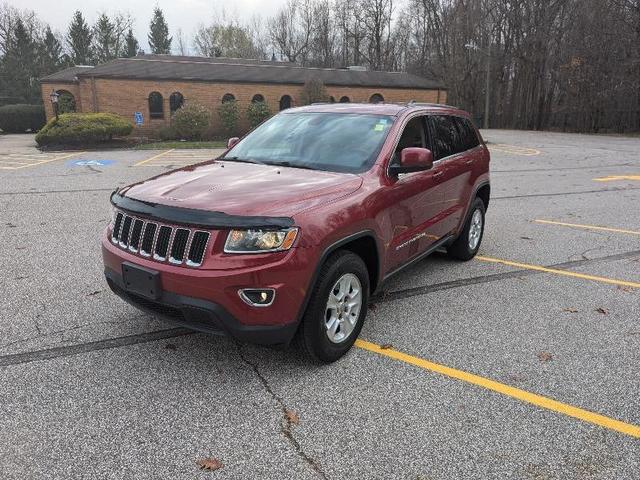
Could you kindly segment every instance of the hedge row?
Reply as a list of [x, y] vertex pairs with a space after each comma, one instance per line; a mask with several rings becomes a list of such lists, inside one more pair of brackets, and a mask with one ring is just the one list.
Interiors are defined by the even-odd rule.
[[131, 123], [119, 115], [107, 113], [89, 113], [85, 114], [73, 113], [60, 115], [59, 120], [53, 119], [47, 123], [43, 129], [36, 136], [36, 141], [40, 146], [53, 145], [93, 144], [108, 141], [115, 137], [120, 137], [129, 135], [133, 129]]
[[35, 132], [42, 128], [45, 124], [46, 120], [44, 108], [42, 105], [14, 104], [0, 107], [0, 130], [6, 133], [24, 133], [28, 131]]

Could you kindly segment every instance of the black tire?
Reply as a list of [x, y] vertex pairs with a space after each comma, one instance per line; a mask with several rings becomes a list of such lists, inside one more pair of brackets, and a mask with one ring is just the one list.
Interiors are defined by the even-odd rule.
[[[471, 260], [477, 253], [480, 247], [483, 237], [485, 222], [485, 207], [484, 203], [481, 199], [476, 197], [472, 204], [463, 228], [456, 240], [446, 249], [449, 256], [454, 259], [465, 261]], [[480, 212], [482, 223], [480, 231], [480, 236], [476, 246], [472, 249], [469, 244], [469, 233], [471, 228], [472, 220], [476, 211]]]
[[[368, 271], [361, 257], [349, 251], [341, 250], [332, 254], [322, 266], [312, 293], [305, 313], [303, 317], [296, 336], [296, 342], [301, 350], [313, 361], [327, 363], [334, 362], [344, 355], [352, 347], [360, 332], [366, 316], [369, 297], [369, 276]], [[327, 302], [335, 284], [344, 274], [355, 274], [361, 285], [362, 302], [357, 319], [352, 331], [344, 340], [337, 343], [332, 342], [329, 338], [325, 324], [327, 311]]]

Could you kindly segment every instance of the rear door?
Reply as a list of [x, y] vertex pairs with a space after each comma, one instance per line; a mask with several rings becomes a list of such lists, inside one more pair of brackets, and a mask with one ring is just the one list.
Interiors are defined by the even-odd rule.
[[450, 115], [429, 115], [428, 120], [429, 128], [434, 139], [435, 166], [442, 171], [441, 189], [443, 196], [441, 228], [444, 230], [443, 234], [448, 234], [457, 229], [466, 206], [468, 184], [471, 178], [469, 162], [473, 161], [468, 157], [464, 138], [458, 124], [458, 117]]

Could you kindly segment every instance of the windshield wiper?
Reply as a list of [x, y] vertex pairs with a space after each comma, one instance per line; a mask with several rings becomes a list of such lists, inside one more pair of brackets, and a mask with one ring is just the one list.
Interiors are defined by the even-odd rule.
[[237, 156], [232, 156], [230, 157], [224, 157], [220, 158], [220, 160], [225, 161], [230, 161], [246, 163], [259, 164], [263, 164], [263, 162], [260, 162], [256, 160], [245, 158], [241, 158]]
[[316, 170], [316, 169], [310, 166], [297, 164], [292, 164], [291, 162], [285, 161], [278, 161], [276, 162], [269, 162], [265, 164], [269, 165], [296, 168], [312, 170]]

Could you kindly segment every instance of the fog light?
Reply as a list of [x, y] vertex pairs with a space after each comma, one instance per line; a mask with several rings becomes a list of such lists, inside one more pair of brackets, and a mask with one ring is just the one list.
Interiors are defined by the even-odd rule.
[[251, 306], [258, 307], [266, 307], [271, 305], [275, 297], [275, 289], [251, 289], [242, 289], [238, 291], [240, 298], [246, 303]]

